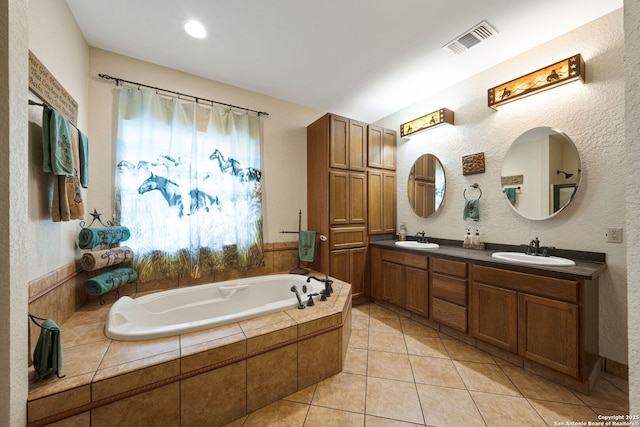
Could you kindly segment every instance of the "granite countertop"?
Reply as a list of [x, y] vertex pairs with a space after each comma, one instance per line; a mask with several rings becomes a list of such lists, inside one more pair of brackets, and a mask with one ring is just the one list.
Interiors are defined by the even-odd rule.
[[439, 239], [431, 238], [430, 242], [439, 244], [440, 248], [427, 250], [401, 247], [395, 245], [396, 240], [387, 238], [383, 240], [370, 240], [369, 245], [433, 257], [450, 258], [473, 262], [477, 264], [501, 268], [509, 267], [509, 270], [567, 279], [594, 279], [606, 270], [606, 254], [601, 253], [565, 250], [558, 249], [554, 250], [553, 255], [571, 259], [575, 261], [577, 265], [568, 267], [523, 264], [519, 264], [492, 258], [492, 253], [502, 251], [524, 252], [520, 246], [485, 243], [486, 250], [463, 249], [461, 241]]

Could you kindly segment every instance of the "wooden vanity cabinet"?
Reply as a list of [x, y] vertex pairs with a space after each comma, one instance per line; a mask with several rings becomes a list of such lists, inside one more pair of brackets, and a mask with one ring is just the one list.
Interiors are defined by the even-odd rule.
[[[597, 295], [580, 281], [555, 278], [500, 269], [484, 266], [474, 265], [472, 289], [472, 335], [476, 338], [529, 360], [582, 381], [585, 381], [597, 357], [597, 348], [589, 349], [589, 345], [597, 341]], [[586, 310], [590, 311], [588, 316], [595, 319], [595, 331], [588, 331], [584, 324]]]
[[428, 280], [428, 256], [420, 255], [398, 251], [382, 250], [381, 259], [381, 299], [410, 311], [417, 313], [424, 317], [428, 317]]
[[441, 258], [431, 258], [431, 318], [436, 321], [462, 332], [467, 333], [468, 327], [468, 266], [466, 262], [452, 260]]

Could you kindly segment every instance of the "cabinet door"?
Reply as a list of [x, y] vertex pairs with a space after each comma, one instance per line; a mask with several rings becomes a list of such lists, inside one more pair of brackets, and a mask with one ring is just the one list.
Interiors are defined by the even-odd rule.
[[351, 120], [349, 122], [349, 144], [348, 148], [349, 150], [348, 159], [349, 169], [353, 170], [362, 171], [366, 170], [367, 130], [367, 124], [359, 121]]
[[394, 304], [402, 307], [404, 298], [403, 273], [403, 267], [398, 264], [386, 262], [382, 261], [382, 280], [383, 300], [387, 301]]
[[367, 181], [368, 191], [367, 195], [368, 205], [368, 222], [367, 222], [369, 234], [384, 234], [383, 221], [383, 173], [378, 170], [370, 170], [367, 175]]
[[366, 174], [362, 173], [349, 173], [349, 192], [347, 195], [346, 203], [348, 204], [349, 214], [349, 224], [362, 224], [366, 223], [367, 207], [367, 193]]
[[471, 328], [472, 336], [512, 353], [517, 353], [517, 292], [477, 283], [472, 283], [472, 323]]
[[405, 299], [405, 303], [404, 308], [417, 313], [425, 317], [428, 317], [428, 271], [409, 267], [404, 267]]
[[342, 250], [332, 250], [330, 253], [331, 262], [330, 267], [330, 275], [335, 278], [349, 283], [349, 270], [350, 262], [349, 249], [344, 249]]
[[381, 127], [373, 125], [368, 125], [368, 166], [373, 168], [377, 168], [379, 169], [383, 168], [383, 135], [384, 129]]
[[382, 167], [385, 169], [392, 170], [396, 171], [396, 140], [397, 136], [396, 131], [388, 129], [383, 129], [383, 144]]
[[330, 119], [330, 144], [329, 151], [330, 159], [329, 164], [331, 168], [349, 169], [349, 119], [343, 117], [332, 115]]
[[330, 196], [329, 217], [331, 225], [345, 225], [350, 223], [349, 191], [351, 186], [350, 179], [350, 174], [346, 172], [338, 172], [332, 171], [329, 175], [329, 190]]
[[352, 284], [352, 296], [355, 298], [365, 296], [365, 286], [366, 266], [367, 252], [366, 248], [350, 249], [349, 268], [349, 278], [348, 283]]
[[396, 174], [385, 172], [383, 175], [382, 220], [382, 229], [383, 233], [395, 233], [396, 229], [396, 196], [397, 192], [396, 183]]
[[382, 280], [382, 248], [373, 245], [369, 250], [369, 275], [368, 275], [370, 290], [370, 297], [377, 299], [383, 299]]
[[528, 359], [574, 377], [578, 377], [578, 345], [579, 329], [578, 306], [574, 304], [520, 293], [518, 297], [518, 342], [519, 354]]

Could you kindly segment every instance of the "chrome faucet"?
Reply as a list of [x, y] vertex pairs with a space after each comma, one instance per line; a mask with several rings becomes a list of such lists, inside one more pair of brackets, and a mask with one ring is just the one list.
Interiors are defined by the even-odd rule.
[[416, 233], [416, 237], [418, 242], [421, 243], [428, 243], [428, 237], [426, 237], [426, 235], [425, 231], [421, 231], [421, 232]]
[[540, 244], [538, 237], [534, 238], [536, 239], [531, 240], [527, 248], [527, 250], [526, 254], [529, 255], [537, 255], [539, 254]]
[[310, 283], [311, 278], [322, 283], [324, 283], [325, 287], [324, 291], [324, 295], [323, 295], [325, 298], [330, 296], [333, 292], [332, 283], [334, 282], [326, 276], [325, 277], [324, 279], [313, 276], [308, 276], [306, 282]]

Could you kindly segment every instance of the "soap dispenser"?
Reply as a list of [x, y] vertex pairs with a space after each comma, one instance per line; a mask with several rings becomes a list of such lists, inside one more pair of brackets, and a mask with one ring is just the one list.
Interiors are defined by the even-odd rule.
[[406, 226], [406, 222], [402, 222], [400, 227], [399, 236], [399, 240], [401, 241], [405, 241], [406, 239], [406, 231], [407, 233]]
[[472, 244], [477, 246], [480, 245], [480, 236], [479, 231], [477, 228], [475, 231], [475, 234], [473, 238]]
[[472, 239], [470, 231], [470, 229], [467, 229], [466, 236], [465, 234], [463, 242], [465, 245], [469, 245], [472, 243]]

